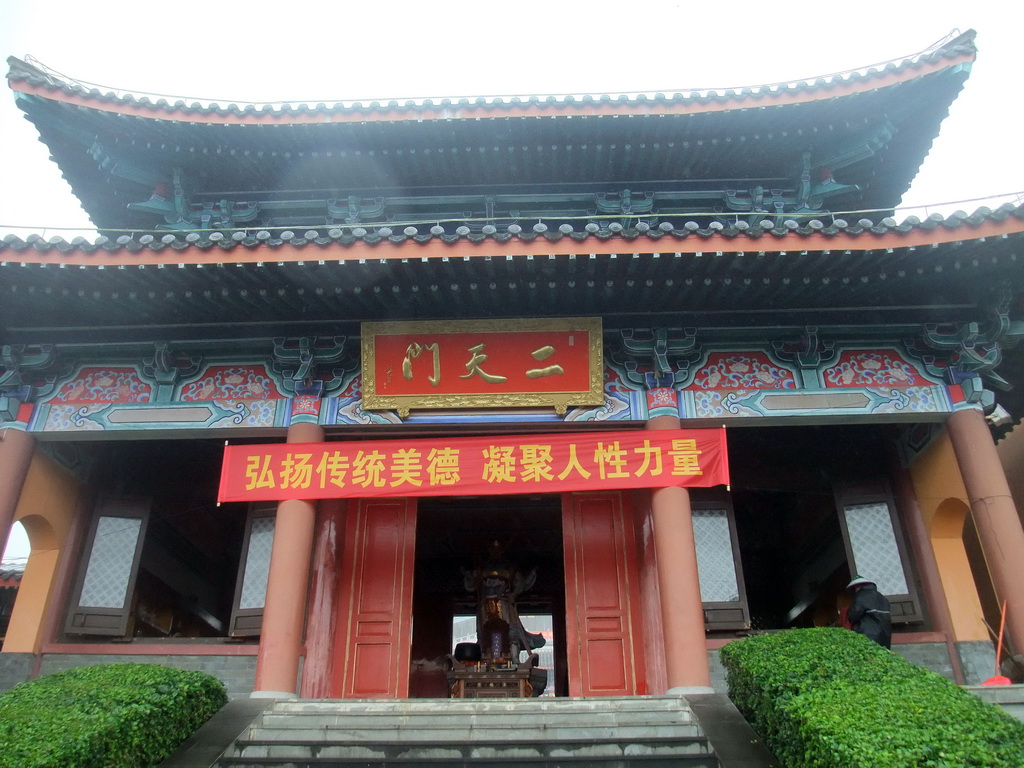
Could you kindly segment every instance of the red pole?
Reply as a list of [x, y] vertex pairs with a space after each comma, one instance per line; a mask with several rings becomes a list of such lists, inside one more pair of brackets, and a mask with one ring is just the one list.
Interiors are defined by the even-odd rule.
[[1002, 606], [1000, 627], [998, 637], [995, 674], [997, 677], [1000, 673], [1000, 669], [1001, 653], [1006, 619], [1007, 605], [1006, 599], [1004, 600]]

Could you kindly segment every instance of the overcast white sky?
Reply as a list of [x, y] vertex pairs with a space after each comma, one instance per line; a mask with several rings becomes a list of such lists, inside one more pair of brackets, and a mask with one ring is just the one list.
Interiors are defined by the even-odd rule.
[[[152, 3], [129, 0], [0, 0], [0, 54], [33, 57], [66, 76], [119, 89], [222, 101], [305, 101], [547, 93], [609, 93], [735, 87], [809, 78], [901, 57], [922, 50], [954, 29], [977, 29], [978, 61], [903, 205], [928, 206], [1024, 190], [1024, 158], [1019, 137], [1022, 3], [936, 0], [783, 3], [747, 2], [621, 2], [562, 0], [399, 2], [221, 1]], [[10, 94], [0, 98], [0, 234], [77, 235], [57, 228], [90, 226], [87, 219]], [[24, 542], [11, 539], [17, 555], [24, 556]], [[978, 202], [955, 206], [973, 212]]]

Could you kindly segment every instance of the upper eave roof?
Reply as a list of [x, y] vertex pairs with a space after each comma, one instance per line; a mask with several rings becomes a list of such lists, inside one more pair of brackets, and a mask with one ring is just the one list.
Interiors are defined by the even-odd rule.
[[649, 94], [487, 97], [433, 100], [421, 99], [319, 103], [311, 105], [305, 103], [227, 104], [175, 101], [91, 88], [72, 80], [61, 78], [16, 58], [9, 57], [8, 81], [13, 90], [73, 105], [134, 116], [199, 123], [246, 124], [293, 124], [388, 121], [417, 121], [542, 116], [687, 114], [797, 104], [875, 90], [975, 61], [974, 30], [970, 30], [923, 53], [874, 67], [792, 82], [719, 91], [685, 91]]
[[[787, 191], [799, 186], [803, 163], [811, 163], [811, 178], [835, 178], [841, 189], [834, 201], [844, 210], [892, 211], [909, 186], [967, 76], [975, 55], [973, 31], [923, 53], [878, 67], [795, 83], [721, 92], [470, 100], [263, 106], [172, 104], [124, 94], [102, 93], [12, 59], [9, 79], [17, 100], [95, 225], [104, 231], [153, 229], [162, 217], [137, 205], [180, 173], [191, 205], [239, 204], [299, 191], [323, 206], [312, 226], [339, 220], [335, 208], [350, 198], [381, 199], [388, 205], [401, 198], [466, 198], [472, 205], [452, 209], [477, 217], [487, 195], [529, 195], [536, 192], [608, 194], [666, 189], [689, 194], [705, 189]], [[388, 207], [384, 219], [403, 220], [408, 214]], [[256, 219], [253, 228], [292, 221]], [[504, 217], [519, 219], [518, 206]], [[534, 217], [531, 202], [524, 217]]]

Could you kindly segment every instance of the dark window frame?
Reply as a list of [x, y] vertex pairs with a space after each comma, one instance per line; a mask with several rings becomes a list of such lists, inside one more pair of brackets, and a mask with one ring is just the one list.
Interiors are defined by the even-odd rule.
[[910, 554], [893, 494], [889, 484], [883, 479], [869, 482], [841, 484], [834, 487], [836, 507], [851, 575], [861, 575], [871, 579], [871, 574], [859, 572], [849, 532], [845, 510], [849, 507], [858, 505], [883, 503], [887, 506], [899, 557], [908, 591], [900, 594], [885, 594], [890, 601], [892, 624], [922, 624], [925, 620], [923, 606], [917, 591]]
[[[136, 584], [151, 510], [151, 500], [145, 497], [133, 496], [105, 496], [98, 499], [91, 517], [72, 592], [65, 615], [64, 631], [65, 635], [88, 635], [114, 637], [124, 637], [128, 635], [132, 618]], [[103, 518], [116, 518], [140, 520], [140, 526], [133, 554], [123, 603], [119, 608], [107, 607], [83, 606], [81, 602], [87, 571], [92, 558], [96, 537], [100, 522]]]
[[228, 636], [237, 638], [254, 637], [261, 635], [263, 616], [265, 605], [255, 608], [244, 609], [240, 607], [246, 568], [250, 555], [250, 548], [252, 529], [255, 521], [271, 517], [276, 518], [277, 502], [252, 503], [247, 514], [244, 535], [236, 580], [230, 620], [228, 627]]
[[697, 511], [725, 510], [728, 523], [732, 555], [737, 583], [738, 601], [707, 601], [702, 603], [706, 632], [750, 630], [751, 624], [750, 611], [746, 591], [737, 528], [731, 493], [722, 489], [694, 489], [691, 493], [691, 516]]

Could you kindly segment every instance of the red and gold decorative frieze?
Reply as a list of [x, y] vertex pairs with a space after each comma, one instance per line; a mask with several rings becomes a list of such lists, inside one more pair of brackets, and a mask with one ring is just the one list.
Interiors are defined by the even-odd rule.
[[824, 370], [823, 375], [826, 387], [859, 387], [888, 386], [903, 387], [928, 385], [933, 383], [921, 375], [914, 365], [902, 358], [896, 351], [889, 349], [873, 350], [849, 351], [843, 352], [838, 363]]
[[404, 418], [412, 408], [498, 408], [552, 406], [562, 415], [569, 405], [595, 405], [603, 403], [603, 350], [600, 318], [560, 318], [554, 319], [371, 323], [362, 324], [363, 409], [368, 410], [396, 409]]
[[754, 351], [744, 352], [714, 353], [709, 356], [707, 363], [696, 373], [691, 389], [715, 390], [720, 389], [791, 389], [796, 387], [795, 377], [793, 373], [770, 360], [765, 353]]
[[277, 399], [282, 397], [262, 366], [216, 366], [208, 368], [200, 379], [182, 387], [180, 401], [245, 400]]
[[52, 399], [53, 403], [142, 403], [151, 401], [153, 388], [150, 384], [143, 381], [134, 368], [83, 368], [75, 379], [63, 385]]

